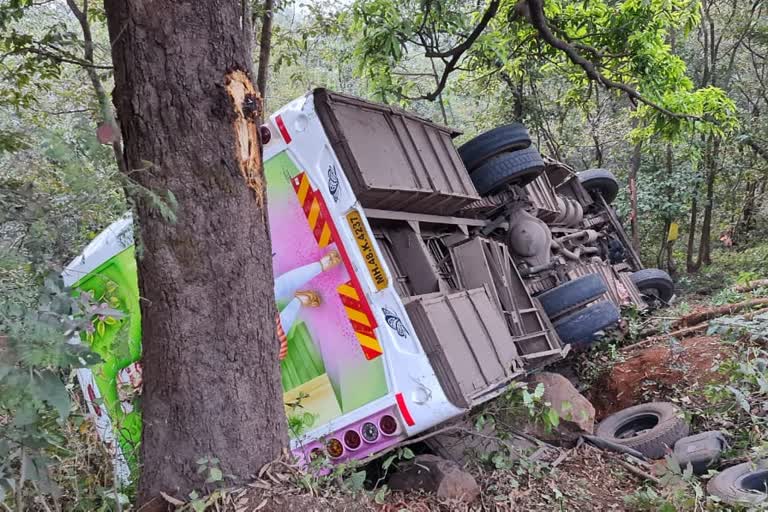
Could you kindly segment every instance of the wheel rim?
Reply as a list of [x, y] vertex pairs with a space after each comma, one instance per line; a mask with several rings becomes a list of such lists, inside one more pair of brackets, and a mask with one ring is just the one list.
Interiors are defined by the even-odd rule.
[[660, 419], [659, 415], [652, 413], [643, 413], [632, 418], [620, 424], [613, 436], [618, 439], [629, 439], [640, 435], [656, 427], [659, 423]]

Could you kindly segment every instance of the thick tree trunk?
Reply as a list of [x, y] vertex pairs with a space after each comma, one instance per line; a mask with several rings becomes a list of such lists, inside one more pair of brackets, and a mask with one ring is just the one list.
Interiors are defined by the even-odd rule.
[[637, 178], [641, 163], [642, 149], [642, 141], [639, 141], [635, 144], [630, 165], [629, 174], [630, 208], [630, 224], [632, 243], [636, 251], [640, 252], [639, 224], [638, 219], [638, 201]]
[[184, 499], [192, 488], [202, 488], [206, 474], [197, 475], [197, 458], [208, 456], [219, 458], [222, 471], [242, 480], [279, 455], [287, 440], [278, 362], [271, 253], [267, 224], [257, 119], [260, 102], [245, 74], [250, 71], [250, 19], [241, 0], [147, 1], [105, 0], [115, 73], [114, 101], [125, 142], [125, 154], [132, 178], [157, 194], [172, 193], [178, 203], [176, 222], [167, 221], [147, 198], [138, 198], [137, 210], [142, 250], [139, 262], [139, 283], [142, 296], [142, 331], [144, 375], [142, 460], [138, 503], [148, 502], [161, 491]]
[[714, 186], [718, 168], [717, 159], [720, 143], [720, 138], [714, 138], [711, 147], [707, 164], [706, 199], [703, 216], [699, 250], [699, 262], [706, 266], [711, 265], [711, 231], [714, 202]]

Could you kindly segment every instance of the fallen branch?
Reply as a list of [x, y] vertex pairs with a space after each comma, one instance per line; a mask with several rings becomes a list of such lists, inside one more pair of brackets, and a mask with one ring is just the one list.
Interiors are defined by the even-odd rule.
[[749, 300], [734, 304], [730, 304], [723, 306], [707, 309], [689, 314], [681, 318], [674, 326], [677, 327], [684, 327], [704, 322], [717, 317], [730, 315], [756, 306], [768, 305], [768, 298], [758, 298]]
[[[660, 487], [661, 483], [660, 480], [623, 459], [622, 456], [596, 446], [590, 443], [585, 442], [584, 445], [590, 449], [600, 452], [606, 456], [609, 459], [619, 463], [623, 467], [635, 475], [651, 482]], [[647, 463], [638, 459], [634, 459], [636, 460], [645, 467], [652, 467]]]
[[758, 279], [760, 280], [755, 280], [748, 283], [744, 285], [737, 286], [733, 289], [737, 292], [742, 293], [751, 291], [759, 288], [768, 286], [768, 279]]
[[637, 468], [631, 464], [616, 456], [608, 456], [620, 464], [626, 469], [635, 475], [639, 477], [649, 481], [653, 483], [657, 486], [661, 486], [661, 481], [657, 478]]
[[622, 350], [626, 351], [648, 345], [671, 337], [680, 338], [706, 330], [708, 326], [708, 322], [704, 322], [694, 326], [676, 330], [668, 333], [652, 336], [633, 344], [623, 347]]
[[768, 313], [768, 308], [761, 308], [751, 311], [750, 313], [743, 315], [744, 319], [748, 321], [752, 321], [755, 316], [760, 315], [766, 313]]

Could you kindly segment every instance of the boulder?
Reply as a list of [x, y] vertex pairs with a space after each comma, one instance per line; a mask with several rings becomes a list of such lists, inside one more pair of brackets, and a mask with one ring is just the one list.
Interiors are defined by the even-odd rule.
[[478, 431], [474, 424], [466, 418], [461, 418], [450, 425], [456, 428], [434, 435], [424, 441], [434, 454], [451, 461], [456, 462], [462, 470], [470, 463], [485, 459], [490, 459], [495, 453], [502, 453], [511, 460], [518, 460], [535, 451], [537, 445], [529, 440], [511, 432], [505, 432], [503, 436], [498, 436], [494, 422], [488, 422]]
[[560, 419], [559, 426], [551, 432], [546, 432], [542, 424], [528, 425], [530, 433], [542, 439], [555, 442], [559, 441], [568, 444], [576, 441], [582, 433], [593, 434], [595, 425], [595, 408], [571, 383], [568, 379], [556, 373], [542, 372], [531, 377], [528, 382], [532, 391], [540, 382], [544, 387], [543, 402], [548, 402], [553, 409], [557, 412]]
[[474, 501], [480, 494], [480, 488], [473, 476], [460, 468], [455, 462], [444, 459], [434, 455], [425, 454], [416, 456], [410, 463], [400, 465], [398, 471], [389, 478], [388, 484], [390, 489], [397, 490], [422, 490], [436, 494], [440, 498], [454, 499], [470, 503]]

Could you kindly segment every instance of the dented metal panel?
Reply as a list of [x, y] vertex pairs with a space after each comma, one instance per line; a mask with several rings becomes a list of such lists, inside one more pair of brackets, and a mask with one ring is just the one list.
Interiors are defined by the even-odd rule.
[[463, 289], [484, 286], [489, 290], [496, 305], [503, 313], [519, 354], [525, 359], [537, 358], [543, 355], [550, 356], [561, 348], [559, 340], [548, 320], [528, 292], [512, 260], [505, 244], [485, 238], [477, 238], [452, 248], [453, 261]]
[[406, 311], [427, 355], [432, 363], [442, 387], [451, 402], [460, 407], [467, 407], [476, 403], [488, 391], [521, 374], [522, 361], [519, 357], [502, 315], [494, 303], [490, 291], [485, 287], [449, 294], [432, 294], [416, 297], [406, 304]]
[[452, 137], [456, 132], [390, 106], [376, 104], [341, 94], [332, 93], [324, 89], [316, 89], [314, 93], [315, 107], [333, 148], [357, 197], [365, 208], [396, 210], [449, 215], [480, 198], [452, 142]]

